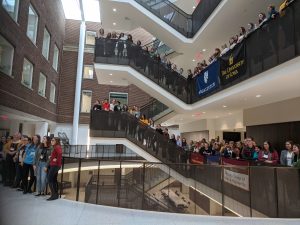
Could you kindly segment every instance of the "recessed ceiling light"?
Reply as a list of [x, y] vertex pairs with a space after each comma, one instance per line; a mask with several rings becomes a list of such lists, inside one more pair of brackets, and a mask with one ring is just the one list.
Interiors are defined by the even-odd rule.
[[114, 74], [111, 73], [108, 75], [112, 76]]
[[207, 49], [202, 49], [203, 52], [207, 51], [205, 50]]
[[194, 59], [191, 61], [195, 62], [197, 60]]
[[118, 10], [115, 8], [113, 8], [113, 11], [116, 12]]
[[184, 120], [182, 119], [184, 118], [180, 118], [180, 121]]
[[111, 84], [113, 81], [110, 81]]
[[216, 118], [219, 118], [219, 116], [216, 116]]
[[258, 94], [257, 96], [256, 94], [256, 98], [260, 98], [262, 96]]
[[195, 117], [195, 115], [192, 115], [192, 117]]
[[116, 26], [116, 23], [114, 21], [113, 25]]
[[204, 114], [207, 112], [202, 112]]
[[225, 105], [223, 105], [223, 108], [227, 108], [227, 106]]
[[231, 111], [230, 113], [229, 111], [228, 115], [232, 115]]
[[195, 7], [197, 6], [193, 6], [193, 9], [197, 8]]

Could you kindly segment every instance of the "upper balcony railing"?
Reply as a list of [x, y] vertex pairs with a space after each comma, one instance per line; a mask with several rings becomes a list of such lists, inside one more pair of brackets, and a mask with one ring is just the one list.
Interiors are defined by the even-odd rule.
[[198, 5], [192, 14], [188, 14], [174, 4], [167, 0], [134, 0], [169, 25], [182, 34], [188, 38], [192, 38], [202, 26], [219, 4], [222, 0], [202, 0]]
[[[96, 39], [95, 58], [95, 63], [103, 63], [123, 65], [129, 65], [143, 75], [154, 82], [167, 91], [186, 103], [191, 104], [234, 85], [292, 59], [300, 55], [300, 1], [295, 1], [286, 8], [282, 14], [276, 18], [265, 22], [262, 26], [246, 36], [243, 41], [230, 50], [205, 69], [192, 80], [188, 80], [177, 72], [169, 68], [151, 53], [144, 51], [141, 46], [126, 42], [122, 42], [115, 39]], [[122, 52], [119, 51], [118, 45], [123, 45]], [[202, 82], [205, 78], [208, 82]]]

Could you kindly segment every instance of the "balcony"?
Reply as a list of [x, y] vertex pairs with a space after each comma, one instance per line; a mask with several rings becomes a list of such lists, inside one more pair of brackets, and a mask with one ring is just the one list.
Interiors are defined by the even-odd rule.
[[[131, 43], [126, 43], [126, 53], [121, 56], [115, 53], [116, 40], [97, 39], [95, 51], [95, 64], [102, 64], [125, 65], [132, 68], [149, 80], [150, 80], [174, 96], [181, 101], [187, 104], [192, 104], [204, 99], [212, 95], [227, 89], [269, 70], [299, 56], [300, 50], [300, 17], [298, 13], [300, 6], [299, 2], [295, 1], [286, 9], [283, 16], [278, 16], [276, 19], [268, 21], [262, 26], [247, 36], [241, 43], [221, 57], [199, 74], [190, 82], [184, 77], [179, 74], [175, 71], [173, 71], [141, 49], [142, 48]], [[198, 79], [203, 79], [205, 71], [208, 71], [217, 64], [220, 65], [224, 62], [229, 62], [230, 56], [235, 54], [242, 46], [244, 49], [244, 71], [233, 79], [228, 79], [225, 83], [222, 77], [221, 68], [217, 68], [216, 74], [218, 87], [208, 92], [203, 93], [199, 96], [199, 88], [196, 84]]]

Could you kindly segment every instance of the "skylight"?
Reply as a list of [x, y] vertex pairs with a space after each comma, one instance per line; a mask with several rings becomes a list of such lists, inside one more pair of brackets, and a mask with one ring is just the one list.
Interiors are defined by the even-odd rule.
[[[82, 0], [83, 4], [83, 8], [85, 20], [87, 21], [94, 22], [101, 22], [100, 17], [100, 9], [99, 0]], [[66, 19], [82, 20], [81, 19], [81, 15], [80, 6], [79, 0], [61, 0], [63, 7]]]

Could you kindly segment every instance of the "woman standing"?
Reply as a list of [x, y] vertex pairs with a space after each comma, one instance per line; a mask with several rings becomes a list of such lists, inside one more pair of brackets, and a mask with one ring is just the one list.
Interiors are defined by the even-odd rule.
[[[35, 178], [34, 174], [33, 163], [38, 146], [39, 148], [40, 142], [40, 137], [39, 135], [35, 135], [32, 139], [32, 143], [26, 147], [25, 152], [25, 154], [23, 162], [23, 181], [22, 179], [23, 187], [23, 194], [29, 193], [33, 193], [32, 192], [31, 188], [34, 182]], [[28, 176], [30, 172], [30, 181], [28, 185]]]
[[293, 160], [294, 156], [293, 147], [293, 142], [291, 141], [286, 141], [285, 146], [285, 150], [283, 150], [281, 151], [280, 160], [280, 164], [286, 166], [293, 166]]
[[[60, 143], [60, 139], [58, 138], [52, 138], [51, 143], [52, 147], [53, 145], [53, 150], [51, 154], [50, 161], [49, 166], [50, 164], [50, 168], [48, 174], [48, 181], [51, 192], [51, 197], [46, 200], [53, 200], [58, 199], [58, 185], [57, 178], [59, 169], [60, 170], [62, 163], [62, 149]], [[46, 171], [48, 170], [46, 169], [45, 169]]]
[[33, 167], [36, 172], [36, 178], [37, 190], [37, 194], [34, 196], [38, 196], [45, 195], [46, 180], [47, 174], [45, 170], [46, 167], [47, 169], [47, 163], [51, 154], [51, 141], [50, 137], [46, 136], [44, 136], [41, 144], [37, 150], [33, 164]]
[[258, 159], [258, 161], [263, 162], [267, 164], [277, 165], [279, 159], [277, 151], [273, 149], [270, 142], [269, 141], [265, 141], [263, 146], [263, 150], [259, 152]]

